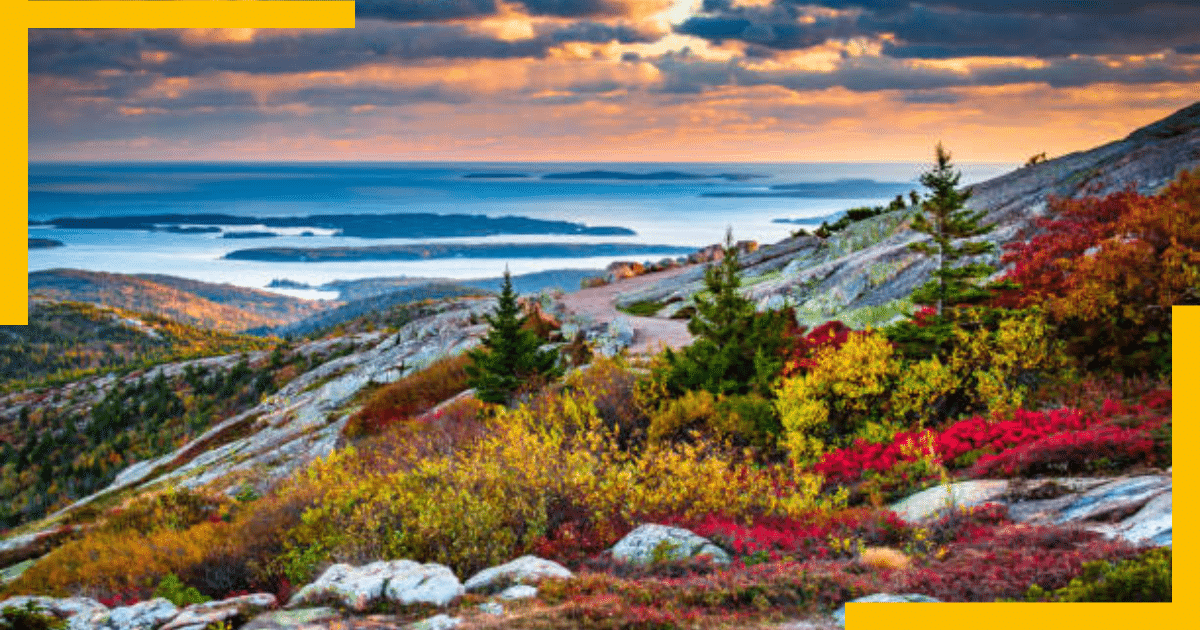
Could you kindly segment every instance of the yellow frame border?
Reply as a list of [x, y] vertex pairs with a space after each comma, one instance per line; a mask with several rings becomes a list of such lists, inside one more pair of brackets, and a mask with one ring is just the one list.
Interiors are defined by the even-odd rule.
[[[0, 213], [0, 312], [0, 324], [26, 324], [27, 313], [28, 73], [28, 28], [127, 28], [176, 27], [345, 28], [354, 26], [353, 2], [147, 2], [56, 2], [47, 0], [9, 3], [19, 26], [5, 26], [2, 61], [6, 83], [13, 88], [3, 106], [8, 119], [25, 123], [3, 125], [3, 140], [9, 148], [3, 173], [10, 200], [7, 211]], [[847, 605], [847, 628], [927, 629], [956, 623], [974, 630], [1077, 627], [1092, 628], [1135, 627], [1176, 627], [1171, 621], [1196, 617], [1194, 600], [1179, 603], [1177, 594], [1173, 603], [1135, 604], [916, 604], [901, 606]], [[1177, 441], [1195, 445], [1195, 425], [1186, 420], [1200, 404], [1200, 368], [1193, 362], [1200, 354], [1200, 307], [1173, 307], [1174, 328], [1173, 351], [1174, 358], [1173, 410], [1185, 410], [1183, 423], [1174, 428]], [[1192, 585], [1197, 571], [1192, 544], [1186, 543], [1174, 555], [1174, 585]], [[1190, 522], [1192, 481], [1185, 481], [1175, 506], [1182, 507], [1181, 534], [1172, 536], [1174, 540], [1192, 540]], [[1192, 479], [1190, 466], [1184, 461], [1183, 479]]]

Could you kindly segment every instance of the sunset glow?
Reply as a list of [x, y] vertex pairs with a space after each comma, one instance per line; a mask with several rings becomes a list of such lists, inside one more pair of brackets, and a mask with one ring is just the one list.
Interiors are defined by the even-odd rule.
[[30, 157], [34, 160], [599, 160], [694, 161], [909, 161], [921, 159], [941, 139], [965, 161], [1018, 162], [1035, 153], [1061, 154], [1107, 142], [1196, 100], [1200, 83], [1200, 10], [1191, 2], [991, 3], [945, 0], [924, 3], [773, 0], [467, 0], [440, 3], [382, 0], [357, 2], [357, 29], [30, 30]]

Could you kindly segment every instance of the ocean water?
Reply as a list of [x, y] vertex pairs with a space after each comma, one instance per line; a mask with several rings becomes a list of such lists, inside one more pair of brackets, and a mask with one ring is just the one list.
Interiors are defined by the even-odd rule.
[[[632, 229], [634, 236], [494, 235], [435, 239], [439, 242], [483, 243], [550, 242], [648, 244], [699, 247], [721, 241], [728, 226], [737, 238], [772, 244], [799, 227], [774, 220], [822, 217], [852, 207], [885, 203], [897, 193], [915, 188], [924, 164], [598, 163], [99, 163], [30, 163], [29, 168], [29, 216], [31, 223], [66, 217], [107, 217], [132, 215], [221, 213], [242, 217], [300, 217], [319, 214], [420, 213], [526, 217]], [[60, 240], [66, 246], [29, 251], [29, 271], [68, 268], [124, 273], [157, 273], [263, 289], [273, 279], [286, 279], [316, 286], [333, 280], [393, 276], [460, 278], [494, 277], [507, 266], [515, 274], [551, 269], [602, 268], [614, 260], [658, 260], [659, 254], [572, 258], [475, 259], [470, 257], [409, 261], [323, 262], [266, 262], [223, 259], [229, 251], [254, 247], [352, 247], [429, 242], [433, 239], [348, 237], [317, 228], [238, 225], [232, 231], [271, 231], [277, 236], [263, 239], [226, 239], [219, 233], [180, 234], [160, 231], [66, 229], [30, 224], [29, 236]], [[963, 165], [963, 183], [980, 181], [1012, 169], [1010, 164]], [[334, 292], [299, 289], [271, 289], [297, 297], [334, 298]], [[632, 174], [633, 178], [617, 179], [610, 175], [570, 176], [593, 171]], [[662, 172], [675, 173], [658, 179], [635, 178]], [[771, 187], [814, 183], [789, 190]], [[771, 196], [786, 192], [805, 196]]]

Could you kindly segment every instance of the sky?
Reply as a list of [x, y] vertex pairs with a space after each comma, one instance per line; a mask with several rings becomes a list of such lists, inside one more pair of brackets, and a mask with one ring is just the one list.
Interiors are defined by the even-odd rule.
[[1022, 162], [1033, 154], [1059, 155], [1112, 141], [1200, 99], [1200, 3], [1192, 1], [941, 0], [357, 0], [355, 29], [29, 30], [30, 160], [207, 160], [920, 162], [931, 160], [934, 143], [943, 142], [960, 162]]

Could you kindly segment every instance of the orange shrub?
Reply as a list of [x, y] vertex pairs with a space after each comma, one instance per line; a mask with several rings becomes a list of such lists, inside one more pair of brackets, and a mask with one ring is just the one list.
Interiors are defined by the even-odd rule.
[[345, 428], [345, 434], [349, 437], [378, 433], [386, 427], [426, 411], [445, 400], [467, 389], [467, 375], [464, 368], [472, 361], [465, 353], [439, 359], [424, 369], [413, 373], [376, 391], [360, 411], [351, 418]]
[[168, 528], [148, 533], [98, 531], [59, 547], [33, 565], [7, 588], [7, 592], [61, 596], [77, 595], [96, 598], [133, 594], [142, 599], [148, 598], [158, 583], [169, 574], [179, 574], [204, 562], [209, 554], [231, 538], [230, 526], [223, 522], [206, 522], [181, 531]]

